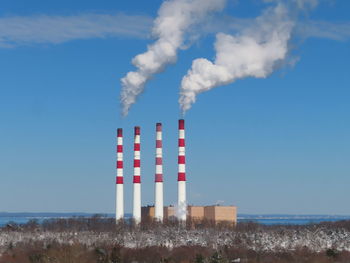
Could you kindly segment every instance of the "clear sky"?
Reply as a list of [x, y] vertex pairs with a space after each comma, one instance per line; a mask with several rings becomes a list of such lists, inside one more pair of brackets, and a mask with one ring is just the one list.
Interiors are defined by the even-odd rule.
[[[192, 60], [199, 57], [213, 59], [215, 55], [213, 46], [215, 35], [210, 32], [199, 38], [188, 49], [179, 51], [177, 63], [167, 67], [165, 71], [154, 76], [126, 118], [121, 117], [119, 100], [120, 80], [127, 72], [136, 69], [131, 63], [132, 57], [144, 51], [154, 41], [150, 36], [150, 28], [162, 1], [70, 0], [1, 0], [0, 16], [0, 211], [55, 212], [92, 212], [113, 213], [115, 205], [115, 145], [116, 127], [124, 128], [125, 148], [125, 202], [127, 212], [131, 212], [132, 196], [132, 154], [133, 126], [141, 125], [142, 143], [142, 189], [143, 205], [153, 204], [154, 180], [155, 122], [163, 122], [164, 151], [165, 204], [175, 204], [177, 195], [177, 121], [180, 116], [178, 101], [181, 80], [191, 66]], [[302, 23], [315, 26], [293, 42], [293, 53], [298, 59], [294, 66], [283, 67], [264, 79], [246, 78], [199, 95], [195, 104], [185, 115], [186, 124], [188, 203], [200, 205], [219, 203], [238, 206], [241, 213], [350, 214], [350, 154], [350, 41], [350, 0], [320, 1], [318, 7], [304, 15], [300, 28], [308, 28]], [[256, 0], [229, 1], [223, 13], [238, 18], [255, 18], [269, 4]]]

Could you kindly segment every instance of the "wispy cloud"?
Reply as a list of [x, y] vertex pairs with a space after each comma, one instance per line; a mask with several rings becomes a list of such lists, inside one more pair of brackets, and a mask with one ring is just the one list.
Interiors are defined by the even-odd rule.
[[322, 38], [340, 41], [344, 41], [350, 39], [350, 22], [337, 22], [317, 21], [309, 21], [300, 24], [296, 29], [298, 35], [304, 38], [308, 38], [312, 37], [317, 38]]
[[[306, 19], [308, 20], [298, 20], [295, 26], [295, 36], [305, 39], [310, 38], [318, 38], [329, 39], [337, 41], [345, 41], [350, 39], [350, 21], [333, 21], [335, 22], [327, 21]], [[243, 29], [253, 25], [255, 21], [253, 18], [242, 18], [230, 16], [225, 16], [217, 17], [213, 17], [207, 20], [201, 27], [199, 31], [205, 34], [214, 34], [219, 31], [224, 33], [233, 34], [239, 33]]]
[[[148, 16], [117, 14], [103, 14], [89, 13], [69, 16], [52, 16], [46, 15], [22, 16], [0, 17], [0, 48], [8, 48], [27, 45], [40, 44], [57, 44], [80, 39], [119, 37], [147, 38], [150, 34], [153, 22], [153, 18]], [[296, 26], [296, 34], [303, 38], [323, 38], [341, 41], [350, 39], [350, 22], [334, 22], [309, 20], [310, 21], [300, 21]], [[255, 21], [249, 18], [241, 18], [226, 16], [220, 17], [212, 17], [198, 29], [203, 34], [214, 33], [219, 30], [225, 33], [237, 32], [246, 27]]]
[[121, 14], [112, 15], [110, 14], [81, 14], [73, 16], [49, 16], [45, 15], [29, 16], [20, 16], [4, 17], [0, 18], [0, 47], [6, 48], [40, 43], [45, 44], [49, 43], [56, 44], [78, 39], [101, 38], [121, 36], [142, 38], [146, 38], [149, 34], [153, 18], [146, 16], [133, 16]]

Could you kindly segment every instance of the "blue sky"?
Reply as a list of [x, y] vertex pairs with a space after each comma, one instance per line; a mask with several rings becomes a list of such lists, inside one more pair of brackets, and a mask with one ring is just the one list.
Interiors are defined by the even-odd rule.
[[[132, 196], [132, 152], [133, 126], [141, 125], [142, 141], [142, 157], [143, 205], [153, 204], [155, 122], [162, 122], [164, 133], [164, 158], [165, 204], [175, 204], [177, 187], [177, 119], [181, 116], [178, 103], [179, 86], [193, 59], [200, 57], [212, 59], [215, 55], [213, 47], [214, 34], [209, 33], [200, 38], [188, 49], [179, 51], [177, 63], [169, 66], [165, 71], [154, 76], [126, 118], [121, 118], [119, 105], [120, 79], [129, 71], [135, 69], [131, 62], [132, 57], [144, 51], [154, 40], [148, 36], [161, 1], [85, 1], [3, 0], [0, 12], [0, 179], [0, 211], [57, 212], [114, 212], [115, 180], [115, 142], [116, 128], [124, 127], [125, 147], [125, 186], [126, 210], [131, 212]], [[197, 101], [186, 114], [187, 170], [189, 203], [201, 205], [218, 203], [238, 205], [240, 213], [350, 214], [348, 186], [350, 182], [350, 126], [349, 122], [350, 70], [350, 1], [321, 1], [317, 8], [304, 16], [301, 23], [319, 25], [294, 41], [293, 55], [299, 59], [294, 66], [283, 67], [265, 79], [246, 78], [199, 95]], [[268, 5], [259, 1], [229, 1], [224, 14], [240, 18], [254, 18]]]

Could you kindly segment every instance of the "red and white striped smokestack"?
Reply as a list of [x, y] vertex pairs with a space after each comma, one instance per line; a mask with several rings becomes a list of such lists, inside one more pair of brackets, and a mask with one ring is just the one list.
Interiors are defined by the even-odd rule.
[[117, 133], [117, 161], [116, 166], [117, 170], [116, 183], [116, 221], [120, 220], [124, 218], [124, 206], [123, 179], [123, 133], [121, 128], [118, 128]]
[[178, 155], [178, 201], [177, 216], [180, 221], [186, 221], [187, 210], [186, 195], [186, 184], [185, 153], [185, 123], [183, 119], [179, 119], [179, 129], [178, 150], [179, 150]]
[[140, 155], [140, 127], [136, 126], [134, 129], [134, 166], [133, 187], [133, 218], [136, 224], [139, 224], [141, 221], [141, 176]]
[[163, 221], [163, 175], [162, 154], [162, 124], [157, 122], [156, 127], [156, 161], [155, 182], [155, 219], [159, 221]]

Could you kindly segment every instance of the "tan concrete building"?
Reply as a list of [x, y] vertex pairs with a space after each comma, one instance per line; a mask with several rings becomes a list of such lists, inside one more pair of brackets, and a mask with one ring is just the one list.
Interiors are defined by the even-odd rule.
[[197, 220], [199, 221], [204, 219], [204, 207], [202, 206], [188, 206], [187, 210], [188, 212], [188, 217], [191, 219], [196, 221]]
[[[212, 206], [187, 206], [187, 217], [192, 220], [197, 221], [206, 220], [211, 221], [216, 223], [225, 222], [236, 224], [237, 222], [237, 206], [222, 206], [214, 205]], [[148, 206], [146, 207], [142, 207], [142, 217], [154, 218], [154, 206]], [[173, 206], [164, 207], [164, 220], [170, 219], [175, 216], [175, 209]]]
[[164, 219], [172, 219], [170, 218], [175, 217], [175, 208], [172, 206], [167, 206], [169, 207], [164, 207], [164, 211], [163, 213]]
[[155, 210], [154, 206], [146, 206], [141, 208], [141, 218], [143, 219], [148, 217], [150, 218], [154, 218], [155, 216]]
[[[153, 219], [155, 216], [155, 207], [153, 206], [146, 206], [141, 208], [141, 214], [142, 218], [148, 218], [146, 217]], [[175, 210], [173, 206], [167, 206], [169, 207], [164, 207], [163, 214], [164, 219], [168, 219], [175, 216]]]
[[237, 223], [237, 207], [233, 206], [208, 206], [204, 207], [204, 218], [208, 220], [213, 221], [217, 223], [222, 222], [229, 222], [235, 224]]

